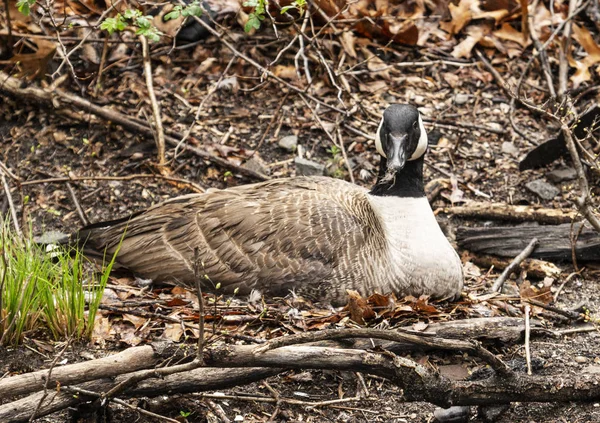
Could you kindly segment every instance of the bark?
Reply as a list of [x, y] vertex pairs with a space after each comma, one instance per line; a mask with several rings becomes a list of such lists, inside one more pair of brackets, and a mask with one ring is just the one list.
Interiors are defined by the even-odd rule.
[[446, 209], [446, 213], [461, 217], [518, 222], [522, 222], [533, 221], [546, 224], [554, 224], [569, 223], [578, 219], [578, 215], [577, 211], [545, 208], [536, 208], [531, 206], [519, 205], [510, 205], [502, 203], [490, 203], [472, 202], [462, 206], [457, 206]]
[[[600, 261], [600, 235], [585, 225], [582, 229], [581, 223], [550, 226], [489, 227], [472, 228], [464, 227], [458, 227], [456, 238], [459, 246], [473, 252], [497, 255], [503, 257], [515, 257], [525, 248], [532, 238], [538, 238], [539, 244], [533, 253], [532, 257], [548, 260], [565, 261], [572, 261], [574, 251], [578, 261]], [[574, 246], [571, 239], [576, 239]]]

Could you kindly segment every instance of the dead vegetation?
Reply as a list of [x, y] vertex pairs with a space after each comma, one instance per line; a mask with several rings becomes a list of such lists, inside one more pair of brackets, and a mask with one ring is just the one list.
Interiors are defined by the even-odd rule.
[[[282, 14], [280, 8], [292, 2], [270, 2], [259, 30], [243, 31], [257, 11], [234, 0], [203, 3], [212, 9], [199, 17], [163, 22], [164, 10], [157, 13], [153, 24], [164, 33], [159, 42], [148, 44], [145, 36], [126, 29], [109, 35], [99, 27], [105, 19], [132, 9], [154, 14], [152, 4], [59, 1], [32, 4], [30, 16], [21, 15], [10, 1], [4, 3], [0, 33], [0, 81], [2, 210], [18, 232], [70, 231], [85, 222], [119, 217], [172, 196], [307, 172], [318, 172], [368, 185], [375, 180], [374, 132], [385, 104], [407, 101], [421, 108], [433, 143], [427, 161], [428, 198], [461, 249], [467, 286], [460, 301], [452, 304], [382, 293], [363, 298], [351, 291], [345, 308], [332, 310], [292, 294], [286, 298], [228, 298], [216, 293], [202, 293], [204, 309], [200, 314], [196, 293], [181, 288], [147, 287], [125, 276], [110, 279], [89, 345], [57, 344], [42, 332], [28, 333], [22, 343], [41, 361], [22, 364], [23, 349], [0, 351], [0, 421], [63, 421], [67, 407], [76, 408], [75, 420], [88, 410], [109, 420], [220, 421], [333, 421], [429, 421], [433, 410], [423, 401], [440, 406], [478, 406], [479, 419], [503, 421], [598, 421], [600, 359], [596, 312], [599, 306], [598, 161], [597, 115], [600, 13], [596, 1], [343, 1], [315, 0]], [[175, 37], [192, 27], [197, 38]], [[560, 403], [560, 407], [533, 403]]]

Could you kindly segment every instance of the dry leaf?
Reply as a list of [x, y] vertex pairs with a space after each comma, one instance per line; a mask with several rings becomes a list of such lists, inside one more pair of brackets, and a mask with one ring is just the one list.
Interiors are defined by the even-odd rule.
[[524, 48], [531, 44], [531, 40], [530, 39], [507, 23], [504, 23], [500, 29], [493, 32], [493, 35], [501, 39], [505, 40], [512, 41], [520, 45]]
[[43, 76], [46, 72], [47, 66], [49, 62], [53, 57], [56, 51], [56, 45], [54, 42], [41, 39], [35, 39], [31, 41], [37, 46], [37, 51], [30, 53], [16, 54], [9, 60], [17, 65], [22, 75], [28, 76], [29, 79], [33, 79], [39, 76]]
[[472, 8], [478, 6], [478, 0], [460, 0], [459, 4], [455, 5], [451, 3], [448, 6], [452, 18], [450, 22], [440, 22], [440, 27], [451, 35], [454, 35], [461, 31], [472, 19]]
[[349, 311], [351, 319], [358, 324], [365, 325], [365, 319], [373, 319], [376, 315], [372, 308], [367, 304], [367, 300], [360, 295], [357, 291], [351, 290], [347, 290], [348, 298], [348, 302], [345, 308]]

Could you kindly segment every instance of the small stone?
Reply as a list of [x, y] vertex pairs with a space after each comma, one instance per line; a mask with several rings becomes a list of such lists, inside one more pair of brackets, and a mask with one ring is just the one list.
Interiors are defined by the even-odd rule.
[[576, 170], [570, 167], [566, 167], [557, 169], [550, 172], [546, 175], [549, 180], [554, 183], [559, 183], [565, 181], [576, 179], [577, 175]]
[[269, 170], [265, 163], [262, 159], [255, 155], [245, 162], [242, 166], [243, 167], [256, 172], [260, 173], [264, 175], [268, 175], [269, 171]]
[[325, 166], [319, 163], [314, 162], [310, 160], [299, 157], [296, 157], [295, 160], [296, 176], [321, 176], [325, 174]]
[[512, 142], [508, 142], [504, 141], [502, 145], [502, 152], [513, 156], [516, 157], [519, 155], [519, 149]]
[[574, 359], [576, 363], [582, 364], [586, 363], [590, 360], [587, 357], [583, 356], [576, 356]]
[[540, 179], [529, 182], [526, 185], [526, 187], [541, 198], [545, 200], [551, 200], [557, 196], [560, 192], [560, 190], [551, 184]]
[[454, 406], [446, 409], [438, 408], [434, 410], [434, 416], [437, 422], [444, 423], [465, 423], [469, 421], [470, 413], [470, 407], [466, 406]]
[[466, 104], [469, 100], [469, 96], [468, 94], [460, 93], [458, 94], [456, 94], [454, 101], [456, 105], [461, 105]]
[[296, 151], [298, 142], [298, 137], [295, 135], [290, 135], [284, 137], [280, 139], [278, 143], [279, 147], [287, 151], [292, 152]]

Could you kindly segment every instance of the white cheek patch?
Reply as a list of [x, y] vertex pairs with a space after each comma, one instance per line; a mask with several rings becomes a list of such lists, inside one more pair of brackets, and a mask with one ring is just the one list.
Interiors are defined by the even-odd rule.
[[420, 136], [417, 147], [414, 152], [408, 160], [414, 160], [422, 156], [426, 152], [428, 145], [428, 139], [427, 134], [422, 121], [420, 114], [419, 113], [418, 122], [419, 122]]
[[387, 158], [385, 153], [383, 149], [382, 142], [380, 134], [383, 124], [383, 119], [382, 119], [379, 126], [375, 136], [375, 144], [377, 152], [378, 152], [382, 157]]

